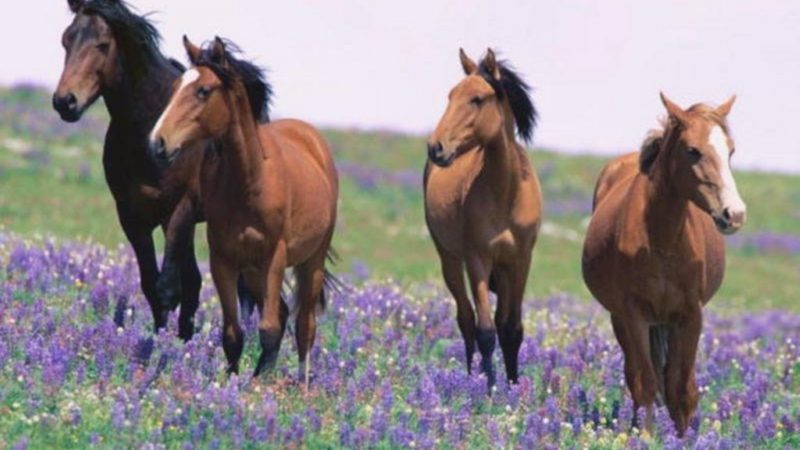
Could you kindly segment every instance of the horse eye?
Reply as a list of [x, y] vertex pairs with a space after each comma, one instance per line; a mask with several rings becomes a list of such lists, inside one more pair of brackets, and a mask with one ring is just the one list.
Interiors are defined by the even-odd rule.
[[699, 160], [702, 156], [701, 152], [697, 148], [693, 147], [687, 147], [687, 152], [691, 158], [695, 160]]
[[109, 52], [110, 46], [108, 43], [99, 43], [101, 44], [97, 44], [96, 48], [101, 52], [105, 54]]
[[207, 86], [199, 86], [196, 91], [196, 95], [198, 99], [203, 100], [207, 99], [211, 92], [211, 88]]
[[479, 106], [483, 103], [483, 99], [477, 95], [470, 100], [471, 105]]

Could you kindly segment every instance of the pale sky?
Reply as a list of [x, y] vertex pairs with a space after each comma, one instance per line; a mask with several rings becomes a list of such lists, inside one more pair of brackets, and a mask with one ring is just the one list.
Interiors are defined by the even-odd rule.
[[[139, 12], [157, 11], [153, 17], [164, 38], [164, 53], [186, 62], [180, 40], [184, 33], [197, 42], [219, 35], [236, 41], [249, 57], [270, 69], [268, 76], [276, 91], [274, 109], [276, 117], [296, 117], [327, 126], [385, 129], [425, 134], [434, 127], [444, 109], [448, 91], [462, 76], [457, 53], [461, 46], [475, 59], [489, 46], [499, 49], [535, 88], [533, 97], [542, 118], [534, 137], [536, 145], [574, 152], [616, 153], [634, 149], [664, 110], [657, 96], [660, 89], [685, 108], [696, 101], [720, 103], [733, 93], [739, 94], [730, 119], [737, 146], [733, 166], [800, 172], [800, 0], [573, 1], [376, 0], [326, 1], [190, 0], [132, 0]], [[19, 2], [0, 19], [0, 42], [4, 42], [0, 84], [31, 81], [54, 87], [63, 63], [60, 35], [71, 19], [66, 0], [28, 0]]]

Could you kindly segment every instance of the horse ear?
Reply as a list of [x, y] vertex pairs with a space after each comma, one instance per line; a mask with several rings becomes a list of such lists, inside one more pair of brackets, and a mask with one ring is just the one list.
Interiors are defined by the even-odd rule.
[[679, 106], [666, 97], [664, 93], [660, 91], [661, 100], [667, 111], [671, 117], [673, 117], [682, 123], [685, 123], [687, 118], [686, 112]]
[[224, 67], [227, 63], [225, 43], [219, 36], [215, 36], [214, 42], [212, 48], [212, 59], [215, 63], [219, 64]]
[[183, 44], [187, 52], [191, 64], [196, 65], [198, 64], [202, 51], [201, 49], [190, 41], [185, 34], [183, 37]]
[[732, 95], [728, 100], [718, 107], [716, 109], [716, 113], [723, 118], [727, 116], [730, 112], [733, 105], [736, 99], [736, 95]]
[[462, 47], [459, 50], [459, 55], [461, 64], [464, 71], [465, 75], [470, 75], [476, 72], [477, 68], [477, 64], [473, 60], [468, 57]]
[[73, 13], [78, 13], [78, 12], [84, 5], [84, 0], [68, 0], [68, 5], [70, 9]]
[[497, 61], [494, 51], [489, 47], [485, 56], [483, 62], [486, 68], [491, 75], [494, 79], [499, 81], [501, 79], [501, 75]]

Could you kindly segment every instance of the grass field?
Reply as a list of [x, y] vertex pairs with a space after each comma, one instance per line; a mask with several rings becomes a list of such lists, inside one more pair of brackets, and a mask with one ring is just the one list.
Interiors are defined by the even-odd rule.
[[[125, 243], [101, 172], [100, 155], [104, 121], [102, 104], [93, 108], [90, 115], [77, 125], [64, 124], [49, 108], [48, 93], [32, 88], [0, 90], [0, 227], [26, 235], [47, 234], [68, 238], [86, 238], [112, 247]], [[424, 223], [421, 190], [421, 174], [425, 159], [424, 138], [381, 132], [325, 130], [342, 173], [341, 212], [334, 244], [342, 258], [338, 271], [350, 272], [354, 267], [367, 268], [374, 278], [391, 278], [401, 283], [440, 280], [438, 261]], [[799, 311], [797, 280], [800, 270], [800, 177], [739, 171], [736, 176], [742, 194], [748, 205], [748, 223], [740, 234], [731, 239], [725, 283], [711, 307], [723, 310], [746, 308], [782, 308]], [[592, 156], [568, 156], [535, 148], [530, 154], [543, 185], [545, 204], [545, 224], [536, 248], [528, 292], [538, 296], [561, 292], [589, 300], [580, 275], [580, 251], [595, 179], [606, 159]], [[196, 234], [202, 259], [207, 256], [202, 229]]]

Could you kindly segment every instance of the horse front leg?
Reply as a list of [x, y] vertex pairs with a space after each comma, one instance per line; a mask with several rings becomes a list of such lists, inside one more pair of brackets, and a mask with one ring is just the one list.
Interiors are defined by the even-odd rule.
[[158, 269], [151, 227], [143, 226], [141, 218], [117, 203], [117, 211], [119, 220], [125, 234], [132, 247], [135, 254], [140, 275], [140, 287], [151, 309], [154, 321], [154, 329], [156, 333], [161, 329], [166, 326], [168, 311], [163, 309], [158, 299], [156, 287], [156, 281], [158, 277]]
[[517, 384], [519, 375], [518, 356], [523, 338], [522, 311], [522, 303], [525, 291], [531, 259], [529, 255], [520, 260], [514, 267], [499, 271], [495, 268], [497, 275], [497, 309], [495, 317], [495, 322], [498, 332], [498, 336], [504, 359], [508, 383]]
[[624, 367], [626, 383], [633, 399], [634, 409], [634, 414], [632, 422], [632, 427], [639, 427], [638, 410], [641, 406], [646, 408], [645, 429], [651, 433], [653, 432], [654, 418], [654, 406], [657, 390], [657, 380], [650, 356], [650, 346], [649, 325], [642, 319], [635, 315], [623, 316], [612, 314], [611, 318], [613, 330], [624, 353]]
[[457, 308], [457, 321], [465, 346], [465, 350], [467, 373], [471, 374], [473, 357], [476, 349], [476, 329], [475, 314], [469, 298], [467, 294], [464, 277], [464, 263], [458, 258], [440, 253], [441, 267], [446, 286], [455, 300]]
[[666, 401], [670, 415], [674, 422], [679, 436], [683, 436], [696, 409], [698, 402], [698, 390], [695, 379], [695, 363], [698, 344], [702, 328], [702, 311], [698, 302], [695, 310], [691, 311], [684, 321], [670, 328], [667, 349], [667, 363], [665, 369], [665, 387]]
[[191, 340], [195, 330], [194, 316], [199, 306], [199, 298], [202, 282], [202, 277], [199, 270], [195, 255], [194, 238], [194, 227], [192, 226], [189, 236], [187, 236], [187, 246], [184, 254], [181, 258], [181, 274], [180, 279], [183, 293], [178, 321], [179, 325], [179, 337], [185, 341]]
[[281, 240], [276, 244], [266, 270], [266, 291], [261, 303], [261, 317], [259, 323], [259, 334], [262, 351], [254, 372], [254, 377], [259, 376], [262, 372], [272, 370], [276, 363], [285, 328], [287, 313], [285, 305], [281, 298], [281, 293], [287, 261], [287, 250], [285, 241]]
[[236, 287], [238, 275], [238, 269], [235, 265], [215, 254], [212, 249], [210, 260], [210, 267], [213, 280], [217, 289], [222, 309], [223, 321], [222, 339], [223, 347], [228, 363], [227, 373], [239, 373], [239, 362], [244, 345], [243, 331], [239, 323]]
[[492, 319], [489, 292], [489, 279], [492, 269], [491, 261], [487, 258], [482, 258], [476, 255], [470, 255], [467, 261], [467, 271], [477, 312], [477, 327], [476, 338], [481, 357], [481, 372], [487, 376], [487, 384], [490, 393], [496, 382], [496, 379], [492, 357], [496, 344], [496, 328]]

